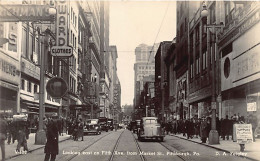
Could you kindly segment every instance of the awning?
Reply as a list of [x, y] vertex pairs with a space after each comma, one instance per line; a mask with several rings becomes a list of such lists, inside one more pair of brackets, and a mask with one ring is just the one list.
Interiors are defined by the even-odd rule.
[[85, 110], [86, 111], [90, 109], [90, 106], [88, 105], [79, 105], [73, 104], [69, 106], [70, 110], [83, 110], [84, 111]]
[[39, 104], [34, 102], [26, 101], [28, 100], [22, 100], [21, 98], [21, 108], [26, 109], [39, 109]]
[[49, 104], [46, 104], [45, 102], [45, 108], [58, 109], [60, 107], [58, 106], [53, 105]]

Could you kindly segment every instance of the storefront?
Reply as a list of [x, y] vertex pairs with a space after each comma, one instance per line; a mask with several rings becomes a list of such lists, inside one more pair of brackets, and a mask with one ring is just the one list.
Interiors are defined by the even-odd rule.
[[[252, 24], [251, 19], [255, 17], [253, 15], [252, 18], [248, 18], [246, 22], [236, 29], [240, 31], [239, 33], [239, 37], [232, 42], [226, 47], [224, 47], [223, 52], [228, 46], [231, 49], [229, 53], [221, 53], [226, 55], [221, 59], [221, 87], [222, 103], [221, 112], [222, 118], [228, 114], [229, 118], [235, 114], [237, 115], [244, 116], [245, 118], [251, 114], [259, 115], [260, 109], [259, 103], [260, 89], [260, 43], [259, 38], [254, 34], [259, 31], [260, 26], [259, 22], [249, 28], [248, 23]], [[259, 20], [259, 15], [258, 17], [258, 22]], [[259, 12], [256, 13], [259, 14]]]
[[185, 119], [189, 118], [189, 113], [187, 99], [187, 72], [184, 73], [184, 74], [177, 79], [177, 111], [176, 109], [177, 113], [177, 120], [181, 119]]
[[10, 56], [1, 49], [0, 50], [0, 99], [0, 113], [3, 113], [8, 116], [12, 116], [12, 115], [16, 114], [19, 106], [19, 87], [18, 87], [20, 80], [20, 68], [18, 60], [17, 60]]

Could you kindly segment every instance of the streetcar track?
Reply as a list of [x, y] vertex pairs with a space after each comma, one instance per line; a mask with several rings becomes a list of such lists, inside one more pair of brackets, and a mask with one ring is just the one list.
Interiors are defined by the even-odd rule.
[[112, 151], [112, 153], [109, 159], [109, 161], [112, 161], [114, 157], [114, 153], [117, 148], [119, 144], [120, 139], [122, 135], [125, 131], [124, 129], [123, 132], [122, 131], [118, 138], [116, 143]]
[[[101, 137], [86, 147], [81, 150], [80, 153], [82, 153], [82, 152], [90, 147], [105, 137], [111, 134], [113, 134], [111, 133], [113, 132], [109, 133]], [[78, 156], [77, 154], [73, 154], [72, 156], [68, 158], [68, 161], [72, 160], [73, 159]], [[59, 158], [61, 159], [57, 159], [60, 160], [64, 158]]]
[[[137, 147], [139, 151], [140, 152], [141, 152], [141, 148], [138, 142], [137, 141], [137, 140], [134, 135], [132, 132], [132, 134], [133, 136]], [[191, 159], [189, 158], [185, 158], [181, 155], [175, 155], [177, 156], [184, 161], [188, 161], [187, 160], [191, 161]], [[168, 147], [162, 143], [160, 142], [156, 142], [158, 143], [171, 152], [174, 152], [174, 151], [173, 151]], [[146, 157], [145, 159], [144, 155], [140, 155], [142, 160], [142, 161], [146, 161]], [[182, 152], [171, 146], [171, 148], [174, 148], [175, 149], [175, 152], [177, 152], [182, 153]], [[171, 145], [166, 144], [169, 146]]]
[[[191, 161], [192, 159], [186, 157], [185, 159], [182, 155], [175, 155], [177, 156], [183, 160], [185, 161], [189, 160], [187, 161]], [[173, 151], [168, 147], [165, 145], [166, 143], [163, 143], [159, 142], [160, 146], [161, 145], [171, 152], [173, 152], [175, 151]], [[168, 144], [166, 145], [170, 146], [172, 148], [176, 149], [175, 152], [177, 152], [182, 153], [184, 153], [178, 150], [172, 146]]]
[[141, 155], [141, 151], [142, 153], [141, 148], [135, 137], [133, 133], [132, 134], [132, 135], [134, 139], [135, 143], [140, 155], [138, 156], [140, 156], [142, 161], [146, 161], [146, 157], [145, 159], [144, 155]]

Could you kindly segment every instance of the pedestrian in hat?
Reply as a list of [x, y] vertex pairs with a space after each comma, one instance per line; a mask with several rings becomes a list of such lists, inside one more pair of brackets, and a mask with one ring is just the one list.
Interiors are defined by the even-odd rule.
[[202, 117], [202, 121], [200, 127], [200, 134], [202, 142], [202, 143], [206, 143], [206, 142], [208, 135], [208, 131], [207, 127], [208, 129], [208, 124], [206, 118], [204, 117]]
[[51, 119], [50, 120], [47, 125], [47, 131], [46, 135], [47, 137], [47, 141], [44, 150], [45, 156], [44, 161], [49, 161], [50, 158], [50, 161], [55, 161], [56, 157], [57, 154], [58, 156], [58, 150], [59, 152], [58, 145], [58, 141], [59, 133], [56, 121]]

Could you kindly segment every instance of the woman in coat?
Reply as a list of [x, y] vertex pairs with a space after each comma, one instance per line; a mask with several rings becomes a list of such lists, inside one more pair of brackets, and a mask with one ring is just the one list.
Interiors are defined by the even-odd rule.
[[56, 154], [57, 156], [59, 150], [58, 149], [58, 138], [59, 134], [57, 124], [55, 121], [51, 120], [50, 120], [47, 127], [47, 134], [46, 132], [47, 137], [47, 141], [45, 146], [44, 153], [46, 153], [44, 161], [49, 161], [50, 157], [51, 157], [51, 161], [55, 161], [56, 157]]

